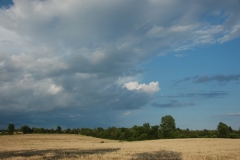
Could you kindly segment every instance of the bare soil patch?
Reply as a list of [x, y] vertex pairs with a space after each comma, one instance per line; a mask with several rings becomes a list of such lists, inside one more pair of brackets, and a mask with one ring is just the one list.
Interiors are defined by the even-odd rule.
[[127, 142], [121, 142], [112, 140], [108, 140], [78, 135], [50, 134], [31, 134], [27, 135], [0, 136], [0, 159], [15, 160], [35, 160], [44, 159], [48, 160], [55, 159], [71, 160], [82, 159], [144, 159], [163, 159], [186, 160], [198, 159], [213, 160], [227, 160], [232, 159], [236, 160], [240, 159], [240, 139], [189, 139], [178, 139], [156, 140], [149, 141]]

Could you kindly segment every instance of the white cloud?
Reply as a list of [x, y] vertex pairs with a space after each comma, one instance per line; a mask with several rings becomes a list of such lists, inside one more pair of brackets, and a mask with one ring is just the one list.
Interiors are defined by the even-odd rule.
[[127, 116], [131, 114], [131, 113], [132, 112], [128, 111], [124, 113], [124, 116]]
[[179, 25], [180, 26], [173, 26], [169, 28], [169, 31], [173, 32], [177, 32], [175, 33], [180, 32], [189, 32], [196, 28], [198, 26], [196, 25], [187, 25], [183, 26]]
[[[218, 38], [220, 37], [224, 34], [225, 34], [224, 26], [222, 25], [208, 25], [200, 27], [202, 26], [196, 28], [190, 32], [190, 36], [186, 39], [182, 41], [186, 44], [184, 44], [180, 45], [175, 48], [174, 51], [178, 51], [187, 50], [192, 48], [196, 46], [202, 45], [206, 45], [215, 44], [219, 42], [221, 43], [221, 42], [224, 37], [222, 38]], [[194, 28], [193, 26], [192, 29]], [[195, 26], [197, 26], [196, 24]]]
[[240, 36], [240, 24], [236, 24], [238, 25], [233, 26], [231, 30], [230, 29], [229, 33], [227, 33], [222, 37], [218, 39], [219, 44], [220, 43], [223, 43], [235, 38]]
[[99, 63], [104, 60], [105, 56], [106, 56], [104, 52], [100, 50], [95, 51], [92, 55], [91, 58], [92, 63], [95, 64]]
[[188, 56], [187, 54], [175, 54], [174, 56], [178, 58], [180, 58]]
[[194, 32], [194, 39], [195, 37], [194, 43], [195, 45], [202, 44], [212, 44], [216, 43], [217, 39], [217, 38], [222, 31], [223, 31], [223, 27], [221, 25], [217, 25], [215, 26], [211, 26], [205, 27], [201, 29]]
[[157, 37], [164, 36], [164, 28], [161, 26], [153, 26], [146, 34], [149, 36], [153, 37]]
[[159, 82], [151, 82], [148, 84], [142, 83], [144, 84], [140, 84], [136, 81], [132, 81], [134, 82], [129, 82], [124, 84], [123, 87], [123, 88], [127, 88], [129, 90], [134, 90], [141, 91], [151, 94], [153, 94], [159, 91], [160, 89], [158, 83]]
[[5, 61], [0, 61], [0, 68], [3, 68], [5, 64]]
[[56, 94], [62, 90], [62, 87], [61, 86], [57, 86], [53, 84], [48, 88], [48, 91], [49, 93], [54, 95], [55, 94]]
[[116, 83], [117, 84], [121, 86], [129, 82], [133, 81], [137, 79], [141, 79], [139, 77], [135, 76], [136, 77], [130, 76], [126, 76], [124, 77], [119, 77]]

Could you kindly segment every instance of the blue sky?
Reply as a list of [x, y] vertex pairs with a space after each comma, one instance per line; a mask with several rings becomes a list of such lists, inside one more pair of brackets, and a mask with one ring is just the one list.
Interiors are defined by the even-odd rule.
[[32, 127], [56, 128], [57, 124], [64, 128], [99, 127], [130, 127], [148, 122], [152, 125], [158, 125], [162, 116], [171, 115], [175, 118], [177, 127], [184, 129], [216, 129], [219, 122], [223, 122], [235, 129], [240, 129], [240, 69], [239, 65], [240, 59], [240, 2], [236, 0], [211, 0], [201, 1], [179, 0], [162, 1], [154, 0], [145, 1], [127, 0], [115, 1], [109, 0], [97, 1], [71, 0], [67, 1], [63, 0], [56, 1], [50, 0], [17, 0], [13, 1], [1, 0], [0, 5], [0, 128], [6, 128], [9, 123], [13, 123], [17, 128], [26, 124]]

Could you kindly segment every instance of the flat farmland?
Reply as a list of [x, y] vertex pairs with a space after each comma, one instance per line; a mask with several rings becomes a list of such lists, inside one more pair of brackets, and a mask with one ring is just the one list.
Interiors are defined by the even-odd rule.
[[140, 141], [130, 142], [102, 139], [79, 135], [53, 134], [30, 134], [26, 135], [0, 136], [0, 159], [13, 160], [20, 160], [57, 159], [75, 160], [78, 159], [91, 159], [95, 160], [102, 159], [164, 159], [176, 159], [191, 160], [195, 159], [200, 160], [211, 160], [217, 159], [219, 160], [240, 159], [240, 139], [203, 139], [205, 138], [197, 139], [172, 139]]

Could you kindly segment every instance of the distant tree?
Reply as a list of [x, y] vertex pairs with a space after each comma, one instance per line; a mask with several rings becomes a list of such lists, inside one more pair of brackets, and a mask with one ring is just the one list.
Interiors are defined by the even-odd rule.
[[78, 134], [78, 129], [74, 128], [73, 128], [71, 132], [71, 134]]
[[37, 133], [41, 134], [46, 133], [46, 129], [44, 128], [37, 128], [33, 127], [32, 129], [32, 133]]
[[136, 140], [142, 140], [138, 138], [143, 134], [144, 134], [144, 130], [143, 126], [139, 126], [135, 125], [131, 128], [133, 132], [133, 133], [132, 137]]
[[71, 129], [69, 127], [66, 131], [67, 134], [71, 134]]
[[25, 125], [21, 127], [21, 132], [22, 130], [23, 134], [27, 134], [32, 133], [32, 132], [31, 128], [27, 125]]
[[228, 129], [231, 134], [233, 131], [234, 130], [230, 127], [232, 126], [229, 126]]
[[57, 126], [56, 133], [62, 133], [62, 128], [59, 126]]
[[8, 132], [9, 134], [13, 134], [15, 129], [15, 128], [14, 124], [9, 124], [8, 127]]
[[52, 127], [50, 130], [50, 133], [55, 133], [55, 131]]
[[164, 138], [173, 138], [175, 133], [176, 127], [175, 123], [175, 119], [170, 115], [167, 115], [161, 118], [161, 122], [160, 126], [161, 136]]
[[46, 128], [45, 131], [45, 133], [50, 133], [50, 130]]
[[210, 137], [210, 133], [207, 129], [203, 129], [205, 130], [197, 131], [199, 137], [209, 138]]
[[150, 130], [151, 130], [150, 125], [149, 123], [144, 123], [143, 126], [143, 132], [148, 134]]
[[149, 139], [158, 139], [159, 133], [159, 126], [157, 125], [153, 126], [151, 126], [151, 130], [149, 134]]
[[229, 127], [225, 124], [221, 122], [218, 124], [217, 130], [218, 132], [218, 137], [223, 138], [227, 138], [229, 134]]
[[0, 131], [0, 135], [5, 135], [7, 132], [7, 130], [3, 129]]
[[32, 129], [32, 133], [37, 133], [37, 128], [33, 127], [32, 127], [31, 131]]

